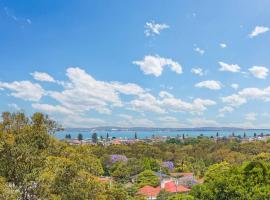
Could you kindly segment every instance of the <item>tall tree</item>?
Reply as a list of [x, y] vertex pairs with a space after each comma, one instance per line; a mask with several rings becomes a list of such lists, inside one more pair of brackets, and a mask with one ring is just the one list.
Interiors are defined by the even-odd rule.
[[82, 141], [83, 139], [83, 135], [80, 133], [79, 133], [77, 138], [78, 138], [79, 141]]
[[98, 139], [97, 133], [94, 132], [92, 135], [92, 141], [93, 143], [97, 143]]

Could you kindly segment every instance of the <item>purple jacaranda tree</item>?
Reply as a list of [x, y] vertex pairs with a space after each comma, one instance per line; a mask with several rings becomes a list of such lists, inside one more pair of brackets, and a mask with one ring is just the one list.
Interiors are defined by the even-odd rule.
[[127, 162], [127, 160], [128, 160], [126, 156], [124, 155], [113, 154], [112, 156], [111, 154], [111, 163], [122, 162]]
[[168, 168], [171, 172], [174, 168], [174, 163], [171, 161], [164, 161], [162, 164], [163, 167]]

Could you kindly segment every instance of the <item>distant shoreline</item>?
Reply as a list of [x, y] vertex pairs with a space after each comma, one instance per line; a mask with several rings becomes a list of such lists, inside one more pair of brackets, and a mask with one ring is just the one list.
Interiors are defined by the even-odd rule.
[[70, 134], [72, 138], [77, 138], [78, 134], [82, 134], [84, 138], [91, 138], [92, 133], [97, 133], [98, 137], [103, 137], [103, 138], [107, 137], [107, 133], [110, 137], [121, 138], [125, 138], [130, 139], [134, 138], [136, 132], [137, 137], [141, 139], [156, 137], [182, 137], [183, 135], [186, 137], [191, 137], [204, 136], [209, 137], [213, 136], [214, 138], [217, 134], [221, 137], [228, 137], [232, 135], [239, 137], [244, 137], [245, 134], [247, 138], [248, 137], [253, 137], [255, 133], [258, 136], [262, 134], [270, 134], [270, 129], [213, 129], [174, 129], [147, 129], [149, 130], [141, 129], [127, 129], [123, 130], [101, 129], [65, 129], [64, 131], [56, 132], [55, 137], [59, 139], [64, 139], [67, 134]]
[[249, 131], [270, 130], [270, 128], [248, 128], [228, 127], [208, 127], [188, 128], [158, 128], [138, 127], [131, 127], [127, 128], [123, 127], [95, 127], [93, 128], [64, 128], [66, 132], [67, 131], [84, 131], [82, 132], [89, 131], [126, 131], [130, 132], [139, 131], [152, 131], [167, 132], [172, 131], [170, 132], [181, 131]]

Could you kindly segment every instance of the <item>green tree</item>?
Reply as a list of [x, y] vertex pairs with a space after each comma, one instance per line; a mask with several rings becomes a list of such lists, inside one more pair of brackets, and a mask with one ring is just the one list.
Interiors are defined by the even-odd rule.
[[[43, 166], [46, 155], [44, 152], [46, 152], [50, 145], [53, 139], [49, 136], [48, 132], [54, 129], [49, 122], [50, 120], [46, 117], [40, 113], [35, 113], [30, 119], [26, 117], [23, 113], [16, 113], [12, 114], [8, 113], [2, 113], [3, 121], [0, 125], [1, 130], [0, 133], [0, 139], [2, 147], [0, 151], [0, 175], [6, 178], [7, 181], [13, 184], [20, 190], [22, 199], [27, 199], [33, 196], [34, 179], [35, 175], [35, 171]], [[49, 123], [50, 127], [47, 127]]]
[[4, 178], [0, 177], [0, 200], [19, 200], [19, 195], [18, 191], [17, 191], [13, 189], [5, 182]]
[[70, 134], [66, 134], [65, 137], [65, 139], [71, 139], [71, 135]]
[[137, 182], [138, 187], [142, 187], [147, 185], [156, 187], [157, 186], [159, 185], [159, 177], [156, 176], [153, 171], [149, 170], [146, 170], [142, 172], [138, 175]]
[[166, 200], [194, 200], [194, 197], [190, 195], [184, 194], [176, 194], [171, 196]]
[[97, 143], [98, 140], [97, 133], [93, 133], [92, 136], [92, 141], [93, 143]]
[[100, 182], [91, 174], [84, 169], [75, 162], [67, 158], [51, 156], [47, 158], [44, 169], [41, 171], [39, 176], [37, 180], [38, 186], [37, 190], [39, 198], [44, 199], [59, 199], [70, 200], [101, 199], [105, 199], [104, 188]]
[[78, 135], [78, 140], [81, 141], [83, 140], [83, 136], [80, 132]]

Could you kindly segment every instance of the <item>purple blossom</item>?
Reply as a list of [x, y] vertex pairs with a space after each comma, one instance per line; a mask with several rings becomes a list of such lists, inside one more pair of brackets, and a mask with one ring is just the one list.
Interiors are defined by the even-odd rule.
[[162, 164], [163, 167], [168, 168], [171, 172], [174, 168], [174, 163], [170, 161], [164, 161]]
[[111, 163], [122, 162], [127, 162], [127, 160], [128, 160], [126, 156], [122, 155], [114, 154], [115, 155], [111, 155]]

